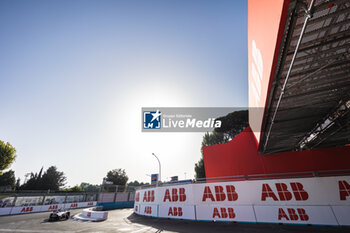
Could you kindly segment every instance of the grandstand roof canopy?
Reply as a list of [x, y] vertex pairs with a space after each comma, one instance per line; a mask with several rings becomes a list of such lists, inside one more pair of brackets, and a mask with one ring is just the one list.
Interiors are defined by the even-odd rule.
[[[306, 11], [311, 4], [311, 0], [303, 2], [301, 1], [291, 0], [289, 6], [288, 13], [278, 57], [277, 64], [265, 111], [259, 152], [263, 154], [338, 146], [350, 144], [350, 7], [350, 0], [336, 0], [332, 1], [316, 0], [311, 11]], [[289, 77], [285, 83], [286, 77], [298, 43], [307, 14], [312, 17], [308, 19]], [[285, 85], [284, 93], [281, 91]]]

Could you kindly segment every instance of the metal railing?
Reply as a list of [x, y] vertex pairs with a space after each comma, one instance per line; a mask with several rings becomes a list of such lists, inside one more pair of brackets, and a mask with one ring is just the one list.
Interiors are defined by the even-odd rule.
[[25, 206], [51, 205], [54, 204], [63, 204], [79, 202], [84, 202], [97, 201], [98, 193], [84, 193], [86, 192], [78, 193], [73, 193], [69, 192], [63, 193], [62, 192], [58, 193], [54, 193], [40, 192], [37, 191], [33, 192], [26, 192], [22, 193], [16, 192], [4, 192], [0, 193], [0, 208], [8, 207]]
[[[195, 179], [190, 183], [173, 183], [169, 182], [163, 183], [159, 183], [159, 186], [168, 186], [183, 185], [195, 183], [203, 183], [226, 182], [238, 181], [261, 180], [276, 179], [299, 178], [318, 177], [337, 176], [350, 175], [350, 169], [344, 169], [342, 170], [334, 170], [314, 171], [296, 172], [282, 173], [260, 174], [241, 175], [233, 176], [212, 177], [208, 178], [199, 178]], [[148, 185], [140, 186], [136, 188], [137, 190], [150, 188], [157, 187], [154, 183], [153, 185]]]

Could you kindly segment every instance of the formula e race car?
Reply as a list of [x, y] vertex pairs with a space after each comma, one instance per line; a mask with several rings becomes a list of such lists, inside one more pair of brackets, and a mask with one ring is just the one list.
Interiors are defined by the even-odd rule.
[[56, 210], [51, 213], [49, 217], [49, 221], [67, 220], [70, 218], [70, 212], [66, 210], [63, 208]]

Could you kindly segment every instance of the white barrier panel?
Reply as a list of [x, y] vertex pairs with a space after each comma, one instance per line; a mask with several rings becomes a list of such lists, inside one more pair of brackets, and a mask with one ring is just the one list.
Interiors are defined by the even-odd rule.
[[160, 205], [159, 208], [159, 213], [158, 217], [168, 218], [183, 219], [194, 220], [196, 219], [195, 214], [195, 206], [193, 205], [178, 205], [174, 204], [172, 205]]
[[11, 211], [12, 207], [7, 207], [9, 208], [0, 208], [0, 216], [7, 215], [9, 215]]
[[82, 208], [86, 206], [82, 206], [80, 203], [80, 205], [77, 203], [66, 203], [64, 206], [65, 209], [69, 209]]
[[77, 203], [57, 204], [46, 205], [30, 206], [22, 206], [14, 207], [0, 208], [0, 216], [4, 215], [21, 214], [31, 213], [40, 212], [53, 211], [63, 207], [66, 209], [71, 209], [89, 207], [95, 206], [97, 204], [96, 200], [91, 202], [81, 202]]
[[350, 226], [350, 206], [332, 206], [333, 211], [339, 224], [339, 225], [346, 226]]
[[333, 205], [350, 205], [350, 199], [349, 195], [343, 195], [344, 198], [341, 197], [341, 186], [345, 185], [349, 186], [346, 191], [350, 191], [350, 181], [350, 177], [340, 176], [342, 177], [316, 177], [312, 178], [290, 179], [284, 179], [275, 181], [273, 180], [261, 181], [261, 197], [256, 204], [270, 204], [279, 205], [283, 204], [288, 205], [326, 205], [324, 204]]
[[[199, 205], [247, 205], [326, 205], [350, 205], [350, 176], [341, 176], [339, 177], [307, 178], [284, 179], [274, 180], [244, 181], [230, 182], [213, 183], [197, 184], [193, 185], [193, 195], [194, 199], [192, 203]], [[187, 199], [190, 200], [191, 196]]]
[[197, 220], [206, 220], [225, 221], [229, 221], [250, 222], [256, 222], [254, 211], [252, 206], [230, 206], [223, 205], [219, 206], [196, 206], [196, 210]]
[[24, 206], [20, 207], [13, 207], [10, 213], [11, 215], [14, 214], [22, 214], [29, 213], [40, 212], [41, 208], [41, 206]]
[[193, 185], [177, 185], [175, 186], [169, 186], [158, 188], [159, 192], [156, 192], [157, 197], [155, 198], [157, 202], [156, 203], [167, 205], [176, 204], [184, 205], [188, 204], [191, 205], [194, 203], [193, 194]]
[[95, 210], [98, 208], [87, 208], [82, 211], [82, 213], [74, 215], [73, 218], [78, 220], [89, 221], [103, 221], [107, 219], [108, 217], [108, 212], [106, 211], [99, 211]]
[[60, 209], [62, 207], [64, 207], [64, 204], [53, 204], [49, 205], [45, 205], [41, 206], [41, 207], [40, 211], [43, 212], [48, 211], [52, 211]]
[[[227, 205], [246, 204], [250, 204], [250, 201], [241, 201], [244, 196], [249, 196], [253, 198], [255, 194], [251, 192], [243, 194], [244, 191], [239, 194], [238, 191], [243, 189], [237, 189], [237, 183], [229, 182], [224, 183], [215, 183], [195, 184], [194, 187], [194, 200], [193, 200], [196, 205]], [[256, 194], [256, 187], [254, 191]], [[245, 185], [244, 183], [241, 184]]]
[[136, 191], [135, 194], [135, 203], [140, 203], [140, 199], [141, 191]]
[[154, 188], [150, 189], [146, 189], [138, 191], [139, 195], [140, 196], [136, 196], [137, 202], [138, 203], [145, 204], [143, 205], [149, 204], [151, 205], [156, 203], [160, 203], [160, 197], [158, 193], [159, 193], [159, 188]]
[[108, 212], [106, 211], [95, 211], [91, 209], [84, 209], [82, 212], [82, 216], [89, 219], [96, 220], [104, 220], [108, 218]]
[[76, 203], [66, 203], [64, 207], [64, 208], [69, 209], [71, 209], [82, 208], [95, 206], [97, 202], [78, 202]]
[[[159, 213], [159, 217], [168, 217], [169, 206], [180, 206], [184, 208], [187, 206], [195, 206], [197, 211], [194, 219], [203, 220], [219, 220], [223, 221], [231, 217], [225, 213], [230, 213], [228, 208], [233, 207], [237, 212], [233, 221], [241, 221], [254, 222], [254, 218], [252, 218], [252, 208], [260, 213], [255, 218], [256, 222], [311, 224], [338, 225], [336, 218], [340, 225], [350, 225], [350, 184], [350, 176], [339, 176], [335, 177], [324, 177], [281, 179], [246, 181], [194, 184], [168, 186], [145, 189], [136, 191], [135, 204], [141, 204], [140, 208], [141, 214], [148, 211], [143, 210], [144, 205], [158, 206]], [[157, 216], [153, 207], [150, 213], [145, 215]], [[226, 210], [222, 209], [215, 209], [215, 207], [226, 208]], [[232, 218], [232, 209], [230, 209]]]
[[140, 205], [135, 203], [134, 206], [134, 213], [139, 214], [140, 214]]
[[156, 205], [149, 205], [145, 204], [147, 205], [140, 205], [140, 214], [143, 215], [147, 216], [158, 217], [158, 206]]
[[82, 202], [85, 204], [81, 204], [86, 206], [84, 207], [92, 207], [97, 205], [97, 202], [95, 201], [92, 201], [88, 202]]
[[254, 206], [255, 214], [256, 214], [257, 222], [272, 223], [282, 223], [305, 224], [309, 224], [332, 225], [338, 225], [334, 215], [331, 210], [330, 206]]

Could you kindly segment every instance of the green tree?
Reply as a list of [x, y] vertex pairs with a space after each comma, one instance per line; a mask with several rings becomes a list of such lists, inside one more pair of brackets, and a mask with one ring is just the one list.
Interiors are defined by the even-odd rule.
[[199, 161], [197, 161], [199, 162], [195, 164], [195, 176], [197, 179], [204, 178], [206, 177], [205, 172], [204, 161], [202, 156]]
[[15, 188], [15, 190], [20, 190], [20, 179], [19, 177], [16, 181]]
[[81, 192], [82, 190], [81, 186], [75, 185], [75, 186], [68, 188], [64, 189], [64, 191], [77, 192]]
[[27, 190], [58, 190], [65, 185], [66, 178], [63, 172], [58, 171], [56, 167], [54, 166], [50, 166], [42, 175], [43, 169], [42, 167], [39, 173], [35, 173], [34, 175], [33, 171], [30, 176], [30, 179], [20, 187], [20, 189]]
[[0, 140], [0, 175], [2, 174], [3, 170], [8, 169], [12, 163], [13, 163], [16, 158], [16, 149], [8, 142], [6, 143]]
[[12, 186], [10, 187], [15, 188], [16, 179], [15, 176], [15, 172], [11, 170], [10, 170], [6, 172], [5, 172], [1, 175], [0, 176], [0, 186]]
[[230, 113], [225, 116], [217, 118], [216, 120], [220, 120], [222, 123], [220, 128], [215, 128], [212, 133], [206, 133], [203, 137], [201, 148], [201, 152], [202, 156], [199, 161], [195, 165], [195, 174], [196, 178], [205, 178], [205, 170], [203, 156], [203, 147], [218, 144], [226, 143], [232, 139], [241, 132], [248, 126], [248, 110], [243, 110], [241, 111], [237, 111]]
[[204, 136], [203, 137], [201, 147], [201, 152], [203, 156], [203, 147], [218, 144], [227, 143], [229, 140], [229, 138], [225, 136], [225, 134], [221, 132], [218, 132], [214, 131], [211, 133], [206, 132]]
[[125, 171], [126, 170], [118, 168], [120, 169], [115, 169], [108, 172], [106, 177], [105, 178], [106, 181], [110, 181], [113, 182], [114, 185], [120, 185], [125, 186], [128, 180], [128, 176], [127, 176]]
[[56, 166], [50, 166], [42, 176], [41, 183], [41, 188], [44, 190], [49, 190], [47, 189], [54, 190], [58, 190], [65, 185], [66, 179], [64, 173], [57, 170]]
[[31, 172], [29, 180], [20, 187], [20, 189], [25, 190], [41, 190], [42, 188], [42, 176], [43, 166], [39, 172], [40, 173], [35, 173]]
[[221, 120], [222, 124], [220, 128], [215, 128], [214, 132], [221, 133], [223, 133], [225, 138], [228, 138], [228, 141], [232, 139], [245, 129], [249, 125], [248, 118], [248, 110], [240, 110], [242, 111], [237, 111], [230, 113], [225, 116], [217, 118], [216, 120]]
[[83, 182], [80, 185], [80, 186], [82, 190], [82, 191], [89, 192], [98, 192], [100, 189], [100, 185], [94, 185], [89, 183]]
[[130, 182], [128, 183], [128, 187], [136, 187], [145, 185], [149, 185], [149, 183], [147, 183], [139, 182], [135, 180], [136, 181]]

